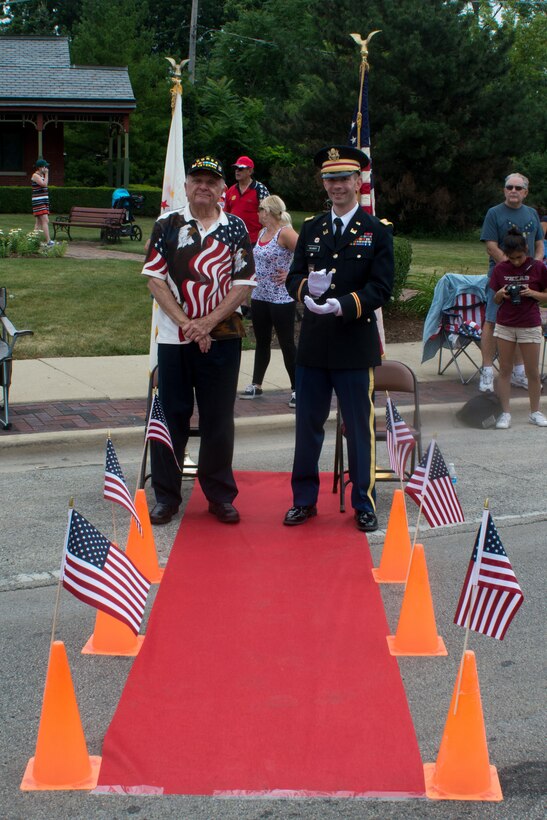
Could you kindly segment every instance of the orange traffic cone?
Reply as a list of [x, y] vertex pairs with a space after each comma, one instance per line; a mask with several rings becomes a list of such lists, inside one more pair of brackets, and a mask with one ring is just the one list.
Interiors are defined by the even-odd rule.
[[[424, 772], [427, 796], [432, 799], [461, 800], [501, 801], [503, 797], [496, 767], [489, 764], [489, 759], [478, 677], [474, 652], [467, 650], [464, 655], [459, 697], [457, 698], [458, 678], [456, 681], [440, 747], [437, 762], [424, 764]], [[456, 699], [458, 700], [456, 713], [454, 714]]]
[[101, 759], [88, 754], [64, 644], [62, 641], [54, 641], [51, 646], [35, 754], [29, 761], [20, 788], [27, 791], [34, 790], [90, 790], [96, 787]]
[[147, 506], [146, 497], [144, 489], [137, 489], [134, 502], [143, 530], [142, 537], [138, 530], [135, 520], [132, 516], [126, 550], [126, 554], [144, 576], [152, 583], [159, 583], [163, 575], [164, 569], [159, 566], [155, 544]]
[[411, 555], [411, 546], [404, 494], [400, 488], [394, 491], [388, 524], [379, 568], [373, 568], [372, 573], [376, 583], [405, 583], [408, 575], [408, 571]]
[[391, 655], [400, 655], [439, 656], [448, 654], [443, 640], [437, 633], [433, 606], [423, 545], [416, 544], [413, 551], [408, 580], [404, 595], [396, 635], [386, 636]]
[[125, 656], [137, 656], [145, 636], [135, 634], [126, 623], [99, 609], [97, 609], [94, 632], [81, 651], [82, 654]]

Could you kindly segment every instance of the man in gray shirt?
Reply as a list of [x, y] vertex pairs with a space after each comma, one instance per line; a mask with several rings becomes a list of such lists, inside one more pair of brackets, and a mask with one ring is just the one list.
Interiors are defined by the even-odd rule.
[[[500, 246], [509, 229], [516, 228], [523, 234], [527, 241], [529, 257], [543, 260], [543, 232], [538, 214], [534, 209], [523, 204], [528, 192], [529, 180], [520, 173], [512, 173], [505, 179], [504, 190], [505, 202], [489, 209], [483, 223], [480, 240], [484, 242], [489, 259], [489, 276], [497, 263], [507, 259]], [[481, 392], [493, 392], [494, 386], [493, 363], [496, 344], [493, 334], [498, 306], [494, 301], [494, 292], [487, 286], [487, 304], [481, 342], [482, 364], [479, 388]], [[510, 384], [527, 389], [528, 385], [518, 346]]]

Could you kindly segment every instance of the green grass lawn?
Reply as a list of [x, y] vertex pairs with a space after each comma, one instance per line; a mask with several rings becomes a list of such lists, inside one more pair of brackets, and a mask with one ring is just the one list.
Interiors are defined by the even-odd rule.
[[485, 275], [488, 271], [488, 259], [485, 249], [484, 244], [477, 239], [459, 240], [421, 239], [415, 240], [410, 238], [412, 245], [412, 256], [411, 273], [429, 275], [436, 273], [440, 276], [447, 272], [452, 272], [469, 275]]
[[[8, 315], [17, 327], [33, 329], [35, 336], [22, 338], [16, 345], [16, 358], [144, 354], [148, 352], [149, 342], [151, 301], [144, 277], [140, 276], [141, 263], [133, 260], [80, 260], [64, 257], [52, 259], [42, 258], [0, 259], [0, 285], [7, 286], [9, 297]], [[412, 241], [413, 255], [408, 287], [413, 288], [424, 284], [423, 300], [427, 301], [436, 279], [448, 271], [469, 274], [484, 274], [487, 270], [487, 258], [483, 245], [477, 239], [461, 240], [420, 239]], [[97, 247], [144, 253], [144, 243], [150, 234], [154, 220], [150, 218], [137, 220], [143, 231], [143, 241], [135, 242], [127, 238], [109, 245], [101, 242], [97, 231], [89, 229], [73, 233], [75, 240], [82, 239], [96, 243]], [[0, 214], [0, 228], [6, 231], [12, 228], [33, 229], [34, 221], [31, 215]], [[307, 213], [292, 212], [295, 228], [299, 229]]]
[[7, 314], [18, 329], [28, 328], [34, 331], [34, 336], [20, 338], [15, 349], [16, 358], [68, 357], [143, 354], [148, 352], [150, 334], [151, 300], [144, 277], [140, 276], [141, 264], [136, 260], [77, 260], [64, 257], [55, 259], [20, 258], [1, 260], [0, 285], [6, 286], [8, 291], [8, 305]]

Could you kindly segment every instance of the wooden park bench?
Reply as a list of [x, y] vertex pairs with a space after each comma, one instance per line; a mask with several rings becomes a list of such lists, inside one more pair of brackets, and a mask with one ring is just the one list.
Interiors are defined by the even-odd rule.
[[70, 232], [71, 227], [84, 228], [99, 228], [101, 232], [101, 239], [108, 241], [114, 241], [119, 238], [125, 214], [124, 209], [82, 207], [72, 206], [69, 216], [58, 216], [52, 221], [53, 229], [53, 239], [55, 239], [57, 231], [67, 233], [68, 239], [72, 239]]

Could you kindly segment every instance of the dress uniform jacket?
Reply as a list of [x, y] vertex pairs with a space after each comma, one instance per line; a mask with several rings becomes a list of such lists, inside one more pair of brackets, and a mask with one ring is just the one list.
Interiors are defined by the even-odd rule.
[[385, 304], [391, 296], [394, 272], [392, 232], [377, 219], [360, 208], [354, 213], [336, 248], [333, 233], [331, 213], [327, 212], [310, 218], [304, 222], [295, 250], [294, 257], [286, 282], [288, 293], [300, 303], [309, 292], [307, 282], [308, 273], [315, 270], [334, 271], [330, 287], [316, 302], [323, 303], [329, 298], [336, 298], [341, 304], [342, 316], [315, 314], [306, 309], [303, 318], [297, 355], [297, 365], [335, 369], [353, 369], [374, 367], [381, 363], [380, 343], [374, 311]]

